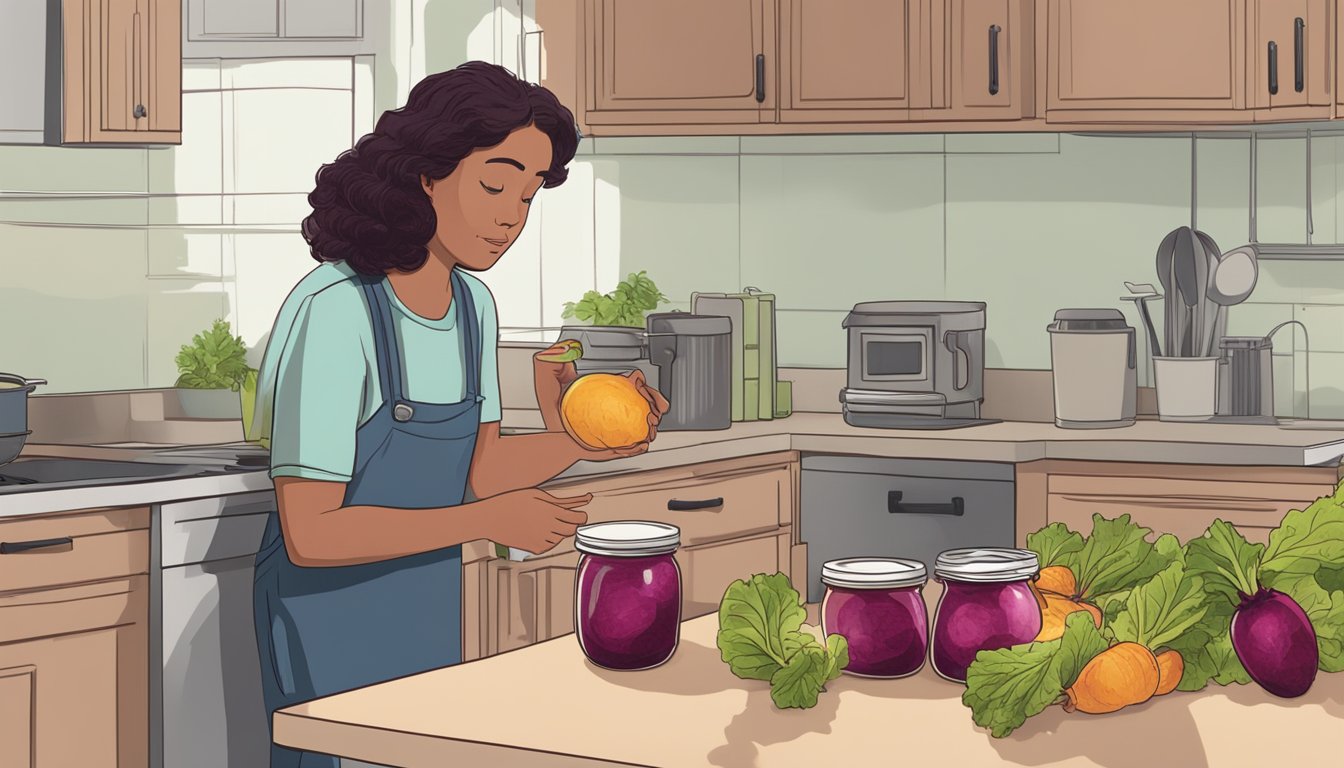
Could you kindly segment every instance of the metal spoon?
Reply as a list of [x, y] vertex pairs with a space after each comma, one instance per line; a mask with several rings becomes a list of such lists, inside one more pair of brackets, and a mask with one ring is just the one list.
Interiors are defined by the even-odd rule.
[[1135, 301], [1138, 305], [1141, 317], [1145, 325], [1148, 336], [1152, 357], [1161, 357], [1162, 353], [1158, 338], [1147, 304], [1149, 300], [1160, 296], [1150, 284], [1137, 284], [1125, 282], [1126, 288], [1132, 292], [1130, 296], [1121, 297], [1122, 300]]
[[[1187, 227], [1181, 227], [1177, 239], [1173, 267], [1178, 290], [1184, 306], [1183, 315], [1192, 315], [1200, 294], [1199, 279], [1201, 272], [1198, 261], [1203, 258], [1202, 248], [1192, 230]], [[1182, 332], [1178, 340], [1179, 350], [1175, 356], [1193, 357], [1195, 340], [1190, 337], [1194, 318], [1190, 318], [1182, 326]], [[1168, 349], [1169, 355], [1173, 351]]]
[[1173, 290], [1174, 282], [1172, 274], [1175, 248], [1179, 230], [1174, 230], [1165, 236], [1158, 248], [1156, 259], [1156, 269], [1165, 303], [1164, 312], [1164, 329], [1165, 343], [1162, 347], [1169, 354], [1175, 354], [1178, 330], [1177, 323], [1177, 297]]
[[1201, 269], [1200, 292], [1199, 302], [1195, 310], [1198, 320], [1194, 337], [1197, 346], [1192, 354], [1199, 357], [1213, 344], [1212, 340], [1206, 344], [1205, 337], [1215, 336], [1217, 323], [1216, 314], [1217, 308], [1207, 294], [1216, 266], [1221, 259], [1221, 253], [1215, 241], [1208, 235], [1198, 230], [1193, 230], [1203, 247], [1203, 258], [1200, 262]]
[[[1254, 248], [1244, 246], [1230, 251], [1221, 257], [1209, 282], [1208, 297], [1217, 304], [1217, 316], [1215, 327], [1225, 311], [1226, 307], [1238, 305], [1250, 296], [1258, 280], [1258, 265]], [[1207, 354], [1211, 357], [1216, 339], [1211, 336], [1207, 342]]]

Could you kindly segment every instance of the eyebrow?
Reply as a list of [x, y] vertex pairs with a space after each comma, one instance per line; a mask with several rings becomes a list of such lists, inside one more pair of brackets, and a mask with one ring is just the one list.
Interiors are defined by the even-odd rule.
[[[493, 163], [501, 163], [511, 165], [521, 171], [526, 171], [526, 167], [521, 163], [513, 158], [505, 157], [493, 157], [495, 158], [490, 158], [485, 161], [486, 164]], [[546, 172], [545, 170], [537, 172], [537, 176], [544, 176]]]

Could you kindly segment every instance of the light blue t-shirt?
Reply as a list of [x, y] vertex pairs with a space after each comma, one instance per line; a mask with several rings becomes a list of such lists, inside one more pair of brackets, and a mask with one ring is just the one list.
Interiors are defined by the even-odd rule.
[[[270, 437], [271, 477], [287, 476], [348, 483], [354, 468], [356, 431], [382, 404], [371, 318], [354, 271], [342, 261], [318, 266], [298, 283], [281, 307], [260, 368], [254, 425], [258, 435]], [[398, 337], [409, 399], [433, 403], [459, 403], [466, 395], [463, 342], [457, 323], [457, 296], [443, 319], [427, 319], [412, 312], [396, 296], [390, 285], [384, 282]], [[473, 298], [482, 336], [481, 377], [481, 423], [501, 420], [497, 359], [498, 323], [494, 299], [487, 286], [472, 274], [459, 270]]]

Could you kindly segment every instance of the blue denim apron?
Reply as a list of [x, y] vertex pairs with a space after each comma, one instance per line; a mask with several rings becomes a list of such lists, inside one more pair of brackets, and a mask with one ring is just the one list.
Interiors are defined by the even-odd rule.
[[[339, 567], [299, 567], [289, 561], [277, 512], [270, 515], [256, 563], [254, 609], [268, 722], [277, 709], [328, 695], [461, 662], [461, 545], [381, 562]], [[408, 401], [391, 309], [382, 278], [360, 280], [372, 320], [382, 405], [357, 431], [355, 465], [344, 499], [344, 504], [426, 509], [459, 505], [464, 500], [480, 419], [479, 362], [482, 341], [470, 291], [456, 269], [452, 274], [453, 300], [465, 355], [466, 398], [460, 403], [438, 404]], [[336, 768], [336, 758], [288, 749], [271, 743], [271, 768]]]

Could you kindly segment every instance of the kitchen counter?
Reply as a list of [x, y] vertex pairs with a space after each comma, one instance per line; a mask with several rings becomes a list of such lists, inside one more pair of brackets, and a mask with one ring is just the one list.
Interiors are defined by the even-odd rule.
[[[1106, 430], [1070, 430], [1039, 422], [1009, 422], [949, 430], [887, 430], [850, 427], [838, 414], [796, 413], [785, 419], [737, 423], [727, 430], [660, 432], [647, 454], [608, 462], [579, 462], [555, 479], [644, 471], [788, 450], [895, 458], [947, 459], [1009, 463], [1020, 463], [1047, 459], [1186, 464], [1304, 467], [1338, 464], [1344, 456], [1344, 424], [1302, 421], [1266, 426], [1140, 421], [1129, 428]], [[264, 469], [208, 476], [55, 490], [40, 490], [0, 495], [0, 516], [56, 512], [89, 507], [134, 505], [270, 489], [272, 484]], [[149, 447], [88, 447], [28, 445], [23, 456], [64, 455], [127, 460], [156, 453]], [[542, 427], [536, 411], [510, 410], [505, 413], [506, 431], [524, 432]]]
[[563, 766], [771, 766], [886, 765], [897, 761], [912, 765], [1146, 768], [1157, 766], [1317, 765], [1335, 750], [1344, 712], [1344, 674], [1319, 674], [1309, 694], [1294, 700], [1276, 699], [1254, 685], [1209, 688], [1197, 693], [1175, 692], [1110, 715], [1067, 714], [1058, 706], [1033, 718], [1006, 739], [994, 739], [972, 722], [971, 711], [960, 702], [962, 686], [939, 679], [927, 665], [915, 677], [887, 681], [844, 676], [830, 683], [812, 710], [775, 710], [766, 683], [735, 678], [714, 645], [718, 618], [713, 614], [683, 623], [678, 651], [666, 665], [642, 672], [613, 672], [594, 667], [584, 658], [573, 634], [504, 654], [297, 705], [276, 713], [275, 738], [280, 743], [388, 766], [507, 765], [516, 768]]

